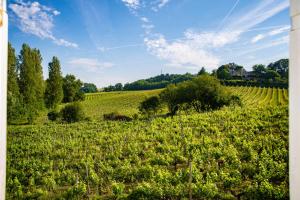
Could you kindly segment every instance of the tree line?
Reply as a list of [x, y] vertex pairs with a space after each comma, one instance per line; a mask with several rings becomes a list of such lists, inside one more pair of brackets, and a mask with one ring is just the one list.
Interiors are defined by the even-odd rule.
[[47, 80], [44, 80], [42, 68], [42, 56], [39, 50], [35, 48], [31, 48], [28, 44], [23, 44], [19, 55], [16, 55], [15, 50], [9, 42], [8, 44], [8, 69], [7, 102], [7, 115], [8, 123], [20, 123], [18, 122], [32, 123], [38, 116], [40, 112], [46, 109], [55, 109], [60, 103], [64, 103], [83, 100], [84, 98], [83, 84], [81, 80], [77, 79], [74, 75], [68, 74], [64, 77], [62, 75], [61, 67], [59, 59], [54, 56], [48, 66], [48, 71], [49, 75]]
[[196, 74], [192, 74], [188, 73], [184, 74], [163, 74], [153, 77], [146, 79], [138, 80], [131, 83], [126, 83], [124, 86], [120, 83], [115, 84], [104, 88], [103, 91], [108, 92], [112, 91], [116, 91], [143, 90], [148, 90], [164, 88], [171, 84], [177, 84], [186, 81], [191, 80], [199, 75], [210, 75], [220, 79], [222, 84], [227, 85], [244, 86], [248, 85], [268, 87], [277, 87], [288, 88], [288, 75], [289, 59], [281, 59], [268, 65], [257, 64], [252, 67], [252, 71], [248, 72], [245, 70], [243, 66], [233, 63], [229, 63], [221, 66], [214, 70], [210, 73], [206, 71], [205, 67], [202, 67], [200, 71]]
[[139, 80], [135, 81], [131, 83], [126, 83], [124, 86], [120, 83], [103, 88], [105, 92], [116, 91], [120, 91], [125, 90], [123, 91], [143, 90], [148, 90], [164, 88], [168, 85], [171, 84], [176, 84], [184, 81], [191, 80], [195, 76], [189, 73], [185, 73], [187, 74], [163, 74], [153, 77], [147, 79]]

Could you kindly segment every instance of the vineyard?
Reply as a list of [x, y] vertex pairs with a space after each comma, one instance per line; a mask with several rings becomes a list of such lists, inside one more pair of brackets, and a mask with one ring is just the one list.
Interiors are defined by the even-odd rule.
[[235, 94], [240, 96], [245, 104], [248, 106], [261, 106], [270, 105], [274, 106], [281, 105], [287, 105], [288, 103], [288, 91], [287, 89], [273, 88], [269, 88], [249, 87], [230, 87], [231, 91]]
[[8, 131], [7, 194], [7, 199], [190, 199], [256, 199], [289, 199], [288, 178], [288, 94], [287, 89], [248, 87], [229, 87], [233, 93], [240, 96], [243, 102], [243, 107], [226, 107], [220, 110], [206, 113], [195, 113], [187, 115], [184, 111], [172, 118], [157, 117], [152, 120], [135, 120], [131, 122], [122, 122], [104, 121], [100, 119], [104, 113], [116, 111], [129, 115], [135, 114], [139, 104], [145, 97], [158, 94], [160, 90], [144, 91], [101, 93], [89, 95], [83, 103], [87, 115], [96, 120], [71, 124], [61, 124], [51, 123], [22, 126], [10, 126]]

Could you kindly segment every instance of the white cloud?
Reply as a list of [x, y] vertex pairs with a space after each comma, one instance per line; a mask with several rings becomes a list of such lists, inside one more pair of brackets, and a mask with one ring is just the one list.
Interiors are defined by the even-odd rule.
[[237, 56], [240, 56], [255, 52], [260, 50], [267, 49], [272, 47], [281, 45], [286, 44], [288, 44], [289, 40], [289, 36], [284, 36], [282, 37], [281, 37], [275, 40], [265, 44], [263, 44], [253, 48], [248, 48], [244, 50], [239, 50], [237, 54]]
[[109, 62], [102, 62], [96, 59], [86, 58], [76, 58], [78, 59], [73, 59], [68, 62], [68, 64], [72, 65], [76, 67], [83, 68], [81, 69], [87, 70], [93, 72], [107, 68], [113, 67], [114, 65], [113, 63]]
[[251, 43], [255, 43], [263, 39], [264, 37], [265, 39], [265, 35], [261, 34], [259, 34], [255, 36], [251, 41]]
[[290, 28], [290, 25], [285, 25], [287, 26], [284, 26], [280, 28], [273, 30], [270, 32], [269, 33], [270, 36], [272, 36], [280, 34], [290, 30], [291, 26]]
[[122, 0], [123, 3], [125, 3], [125, 5], [131, 9], [138, 9], [140, 6], [140, 0]]
[[200, 65], [201, 66], [216, 66], [219, 62], [218, 58], [217, 58], [206, 51], [200, 48], [196, 45], [192, 45], [189, 40], [177, 40], [174, 42], [169, 42], [161, 35], [157, 35], [157, 37], [153, 39], [145, 38], [145, 43], [149, 51], [154, 55], [161, 59], [169, 61], [169, 66], [185, 67], [198, 69]]
[[156, 12], [160, 10], [159, 9], [163, 8], [166, 4], [170, 2], [170, 0], [157, 0], [151, 4], [154, 4], [154, 6], [152, 6], [152, 10]]
[[140, 20], [145, 23], [149, 23], [149, 19], [145, 17], [141, 17]]
[[56, 16], [60, 14], [60, 12], [49, 7], [42, 5], [38, 2], [26, 2], [19, 0], [15, 3], [9, 4], [9, 8], [13, 11], [18, 20], [18, 28], [25, 33], [31, 34], [36, 36], [42, 39], [48, 39], [52, 40], [55, 44], [70, 47], [78, 47], [78, 45], [74, 43], [69, 42], [63, 39], [59, 39], [54, 36], [52, 30], [54, 26], [53, 21], [53, 16]]
[[[229, 18], [221, 31], [202, 31], [198, 32], [191, 30], [184, 31], [184, 37], [176, 40], [168, 40], [161, 34], [153, 34], [146, 37], [144, 41], [150, 53], [151, 53], [159, 58], [168, 62], [170, 66], [177, 66], [187, 68], [193, 67], [198, 69], [203, 66], [214, 68], [219, 64], [221, 60], [215, 52], [227, 45], [230, 45], [239, 41], [241, 35], [257, 25], [272, 17], [288, 7], [289, 5], [287, 0], [265, 0], [261, 2], [254, 8], [247, 12], [241, 13], [230, 19]], [[278, 45], [283, 43], [286, 41], [282, 40], [274, 43], [271, 45]], [[252, 40], [258, 41], [265, 36], [261, 35]], [[233, 6], [236, 7], [237, 3]]]
[[159, 8], [161, 8], [167, 4], [170, 0], [160, 0], [159, 4], [158, 5]]
[[265, 34], [260, 34], [256, 35], [253, 39], [252, 37], [251, 43], [255, 43], [265, 38], [278, 35], [282, 33], [286, 32], [291, 28], [289, 27], [291, 26], [287, 25], [276, 29], [274, 29], [271, 31]]
[[60, 12], [56, 10], [55, 10], [54, 9], [53, 14], [56, 16], [60, 14]]
[[243, 32], [261, 23], [277, 14], [285, 9], [289, 7], [289, 1], [287, 0], [264, 0], [259, 3], [256, 7], [249, 11], [239, 16], [235, 16], [233, 20], [231, 20], [231, 22], [227, 27], [227, 29], [232, 30], [239, 30]]
[[[136, 11], [137, 10], [141, 8], [147, 8], [147, 7], [156, 12], [160, 9], [164, 7], [166, 4], [170, 2], [170, 0], [136, 0], [121, 0], [127, 7], [133, 11]], [[134, 13], [136, 12], [132, 12]]]
[[78, 45], [75, 43], [70, 42], [63, 39], [56, 39], [56, 38], [52, 41], [54, 41], [54, 43], [60, 46], [64, 46], [69, 47], [78, 48]]

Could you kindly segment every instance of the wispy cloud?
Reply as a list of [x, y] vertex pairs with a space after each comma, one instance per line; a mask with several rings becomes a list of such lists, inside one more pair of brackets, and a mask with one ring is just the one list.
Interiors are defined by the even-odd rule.
[[273, 30], [264, 34], [259, 34], [252, 38], [251, 43], [256, 43], [261, 40], [268, 37], [275, 36], [288, 31], [290, 29], [290, 25], [285, 25], [285, 26], [277, 28], [278, 29], [273, 29]]
[[151, 53], [161, 59], [169, 61], [169, 66], [196, 68], [196, 70], [200, 66], [216, 66], [219, 62], [218, 58], [206, 51], [191, 43], [190, 40], [177, 40], [173, 42], [168, 42], [163, 35], [157, 35], [155, 39], [145, 38], [144, 42]]
[[141, 17], [140, 20], [144, 23], [149, 23], [149, 19], [145, 17]]
[[256, 36], [252, 38], [251, 43], [255, 43], [261, 40], [265, 37], [263, 34], [260, 34], [256, 35]]
[[69, 61], [68, 64], [69, 64], [75, 67], [79, 67], [79, 68], [93, 72], [97, 72], [98, 70], [102, 70], [106, 68], [109, 68], [114, 66], [114, 64], [110, 62], [102, 62], [96, 59], [86, 58], [77, 58]]
[[[185, 30], [183, 38], [168, 42], [164, 35], [155, 33], [152, 33], [152, 37], [148, 36], [145, 39], [145, 44], [151, 53], [159, 58], [168, 62], [172, 65], [187, 67], [191, 66], [198, 67], [205, 66], [213, 68], [217, 66], [221, 60], [215, 50], [225, 47], [226, 45], [230, 45], [239, 41], [241, 35], [261, 23], [277, 14], [288, 7], [289, 5], [287, 0], [264, 0], [258, 4], [258, 5], [247, 12], [244, 12], [229, 18], [233, 11], [230, 11], [225, 17], [222, 23], [227, 22], [221, 30], [213, 31], [201, 31], [199, 32], [191, 30]], [[275, 45], [283, 44], [285, 40], [281, 40], [271, 45]], [[263, 36], [257, 36], [256, 41], [260, 40]], [[232, 10], [237, 6], [238, 1], [237, 1], [231, 10]], [[270, 45], [263, 47], [265, 48], [272, 47]], [[281, 32], [279, 30], [275, 33]]]
[[53, 16], [56, 16], [60, 14], [60, 12], [52, 8], [43, 5], [38, 2], [26, 2], [19, 0], [14, 3], [9, 4], [9, 7], [17, 18], [18, 20], [18, 26], [20, 30], [26, 33], [34, 35], [42, 39], [48, 39], [52, 40], [55, 44], [68, 47], [72, 47], [76, 48], [79, 46], [75, 43], [69, 42], [64, 39], [60, 39], [55, 37], [52, 31], [54, 25], [53, 20]]
[[128, 8], [133, 9], [138, 9], [139, 8], [141, 4], [140, 5], [140, 0], [122, 0], [122, 1]]
[[166, 4], [170, 2], [170, 0], [158, 0], [151, 3], [153, 4], [153, 5], [151, 9], [156, 12], [160, 10], [159, 9], [163, 8]]
[[169, 0], [121, 0], [128, 8], [135, 12], [137, 10], [141, 8], [146, 8], [151, 9], [151, 10], [156, 12], [160, 10], [162, 8], [171, 1]]
[[236, 56], [241, 56], [258, 51], [265, 49], [271, 48], [277, 46], [285, 44], [288, 44], [289, 40], [289, 36], [287, 35], [285, 36], [283, 36], [275, 40], [268, 43], [262, 44], [258, 46], [255, 46], [251, 48], [248, 47], [247, 49], [239, 49], [238, 54], [237, 52]]

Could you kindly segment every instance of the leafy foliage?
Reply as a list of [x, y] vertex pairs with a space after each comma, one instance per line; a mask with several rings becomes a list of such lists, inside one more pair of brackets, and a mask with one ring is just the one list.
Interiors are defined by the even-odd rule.
[[125, 115], [120, 114], [117, 112], [111, 112], [113, 113], [104, 114], [103, 117], [104, 120], [119, 121], [132, 121], [132, 118]]
[[91, 83], [84, 83], [82, 88], [81, 86], [80, 92], [81, 91], [85, 93], [96, 93], [98, 90], [95, 84]]
[[47, 81], [46, 82], [45, 101], [47, 108], [54, 108], [59, 105], [62, 101], [63, 97], [63, 80], [60, 65], [60, 63], [57, 57], [53, 57], [52, 60], [53, 61], [49, 63], [49, 77]]
[[[150, 123], [146, 121], [121, 122], [103, 121], [95, 123], [88, 122], [69, 124], [55, 124], [27, 126], [10, 126], [8, 130], [7, 199], [31, 199], [39, 196], [44, 199], [54, 198], [77, 199], [93, 198], [154, 199], [181, 199], [188, 198], [190, 187], [193, 199], [289, 199], [288, 180], [288, 110], [286, 106], [259, 107], [249, 106], [241, 108], [229, 108], [207, 113], [175, 116], [171, 118], [156, 118]], [[188, 164], [189, 159], [192, 164], [192, 180], [189, 187], [189, 173]], [[254, 94], [251, 88], [245, 88], [244, 96]], [[233, 88], [237, 91], [244, 88]], [[257, 100], [262, 99], [257, 95]]]
[[160, 95], [163, 100], [167, 103], [169, 110], [172, 115], [176, 114], [176, 113], [180, 106], [186, 104], [192, 106], [197, 112], [206, 111], [211, 109], [213, 110], [221, 108], [223, 106], [231, 104], [231, 100], [238, 100], [223, 86], [222, 86], [218, 80], [211, 76], [203, 75], [188, 81], [178, 84], [177, 86], [173, 85], [168, 86]]
[[16, 66], [17, 68], [17, 59], [15, 53], [15, 49], [10, 45], [12, 44], [8, 43], [8, 75], [7, 79], [8, 83], [7, 84], [7, 120], [9, 124], [16, 120], [20, 118], [22, 114], [22, 100], [20, 94], [18, 82], [18, 76]]
[[69, 104], [64, 107], [61, 111], [61, 116], [63, 121], [70, 123], [77, 122], [82, 120], [86, 117], [85, 116], [82, 106], [78, 102], [74, 102], [74, 103]]
[[45, 90], [43, 77], [42, 70], [42, 58], [39, 49], [31, 49], [27, 44], [23, 44], [19, 57], [19, 67], [18, 65], [19, 73], [19, 86], [27, 116], [28, 123], [32, 123], [37, 116], [39, 111], [44, 108], [44, 90]]
[[57, 110], [54, 110], [50, 111], [47, 115], [48, 119], [51, 121], [55, 121], [60, 118], [60, 112], [56, 111]]
[[161, 108], [161, 104], [160, 100], [158, 96], [154, 96], [150, 97], [141, 102], [140, 106], [139, 107], [139, 111], [144, 114], [148, 115], [152, 115], [157, 113]]
[[83, 84], [82, 82], [73, 75], [67, 74], [63, 79], [63, 91], [64, 95], [63, 102], [70, 102], [79, 101], [84, 99], [84, 93], [81, 91], [80, 90]]

